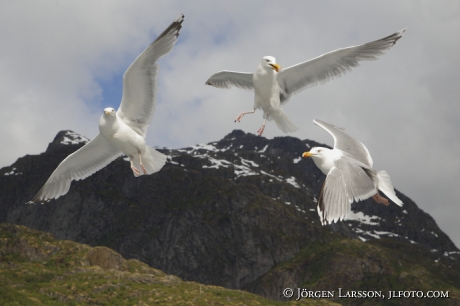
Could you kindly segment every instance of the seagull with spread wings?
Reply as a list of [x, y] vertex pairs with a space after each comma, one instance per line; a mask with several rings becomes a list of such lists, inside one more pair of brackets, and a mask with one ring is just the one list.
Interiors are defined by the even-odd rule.
[[69, 189], [72, 180], [82, 180], [103, 168], [123, 154], [129, 157], [131, 168], [135, 176], [154, 173], [160, 170], [166, 162], [166, 156], [147, 145], [145, 140], [148, 127], [151, 123], [156, 105], [157, 78], [158, 66], [157, 61], [172, 50], [177, 41], [184, 18], [182, 13], [154, 42], [139, 55], [126, 71], [123, 77], [123, 92], [121, 104], [118, 110], [111, 108], [105, 108], [99, 122], [99, 128], [100, 132], [94, 139], [62, 161], [41, 189], [29, 203], [42, 203], [66, 194]]
[[343, 130], [331, 124], [318, 120], [314, 120], [314, 123], [318, 125], [331, 134], [334, 139], [334, 147], [332, 150], [324, 147], [314, 147], [308, 152], [303, 152], [302, 157], [306, 158], [311, 157], [316, 165], [327, 176], [320, 192], [317, 207], [322, 225], [342, 220], [351, 211], [351, 203], [372, 197], [379, 204], [389, 205], [388, 199], [379, 194], [379, 190], [382, 192], [397, 205], [402, 206], [403, 202], [396, 196], [393, 185], [387, 172], [383, 170], [378, 172], [372, 168], [373, 161], [367, 148], [362, 143], [346, 134]]
[[223, 71], [213, 74], [205, 83], [220, 88], [228, 88], [232, 86], [255, 91], [253, 110], [242, 112], [236, 117], [235, 122], [240, 122], [244, 115], [254, 113], [256, 109], [262, 109], [264, 121], [257, 133], [261, 136], [265, 128], [266, 120], [274, 120], [277, 125], [284, 133], [293, 132], [298, 129], [282, 110], [281, 105], [287, 103], [291, 96], [309, 87], [324, 83], [334, 78], [339, 77], [359, 65], [359, 61], [375, 60], [400, 39], [405, 29], [384, 38], [361, 45], [340, 49], [327, 53], [308, 61], [283, 69], [276, 63], [276, 59], [271, 56], [264, 56], [254, 73], [249, 73], [229, 71]]

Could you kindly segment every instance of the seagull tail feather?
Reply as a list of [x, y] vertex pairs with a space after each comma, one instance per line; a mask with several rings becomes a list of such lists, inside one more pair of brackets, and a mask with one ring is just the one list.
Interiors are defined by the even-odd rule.
[[396, 196], [394, 188], [391, 182], [390, 177], [386, 171], [382, 170], [377, 172], [378, 182], [378, 189], [380, 190], [390, 199], [396, 204], [402, 207], [403, 203], [397, 196]]
[[281, 130], [285, 133], [294, 132], [299, 129], [298, 128], [289, 118], [280, 107], [279, 109], [275, 110], [270, 110], [270, 117], [272, 117], [280, 130]]
[[147, 172], [147, 174], [152, 174], [159, 171], [164, 165], [167, 159], [166, 155], [165, 155], [150, 147], [146, 147], [148, 148], [142, 156], [142, 161], [145, 168]]

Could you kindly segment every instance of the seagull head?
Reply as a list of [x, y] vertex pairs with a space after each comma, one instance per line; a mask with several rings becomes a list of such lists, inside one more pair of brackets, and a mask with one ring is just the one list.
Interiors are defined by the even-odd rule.
[[277, 72], [278, 72], [281, 70], [281, 66], [276, 63], [276, 59], [272, 56], [264, 56], [261, 61], [261, 65], [268, 68], [269, 67]]
[[331, 151], [330, 149], [321, 147], [314, 147], [308, 152], [304, 152], [302, 155], [303, 158], [307, 158], [310, 157], [314, 158], [316, 157], [321, 159], [321, 158], [325, 157], [328, 152]]
[[107, 116], [112, 115], [116, 115], [116, 112], [114, 108], [105, 108], [104, 110], [104, 114]]
[[327, 175], [333, 166], [335, 166], [335, 162], [340, 156], [340, 151], [336, 150], [332, 150], [327, 148], [321, 147], [314, 147], [308, 152], [303, 152], [302, 157], [306, 158], [311, 157], [316, 166], [325, 174]]

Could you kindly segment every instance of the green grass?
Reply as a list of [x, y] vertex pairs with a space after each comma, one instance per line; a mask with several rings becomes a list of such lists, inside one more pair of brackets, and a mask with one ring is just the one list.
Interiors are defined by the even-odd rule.
[[56, 240], [49, 235], [21, 226], [0, 223], [0, 305], [149, 305], [318, 305], [332, 305], [332, 301], [322, 300], [306, 300], [288, 303], [272, 301], [244, 291], [226, 289], [221, 287], [183, 281], [177, 277], [166, 274], [139, 261], [122, 259], [118, 269], [105, 269], [103, 261], [96, 265], [91, 265], [89, 256], [95, 252], [102, 252], [92, 258], [100, 258], [102, 253], [117, 257], [117, 253], [104, 247], [95, 248], [69, 241]]
[[[457, 280], [460, 268], [458, 263], [446, 260], [434, 263], [435, 255], [419, 246], [393, 240], [391, 249], [386, 247], [385, 241], [378, 243], [366, 243], [359, 241], [335, 236], [327, 237], [327, 233], [321, 241], [313, 242], [306, 246], [295, 256], [289, 260], [279, 264], [263, 276], [256, 280], [259, 286], [268, 287], [273, 282], [287, 273], [302, 271], [303, 279], [300, 287], [312, 290], [336, 290], [341, 287], [345, 290], [378, 290], [386, 293], [391, 290], [449, 291], [450, 299], [421, 299], [403, 300], [399, 299], [384, 301], [389, 305], [399, 305], [403, 302], [410, 305], [455, 305], [460, 304], [460, 284]], [[381, 301], [365, 299], [340, 299], [336, 298], [335, 302], [353, 305], [376, 304]]]

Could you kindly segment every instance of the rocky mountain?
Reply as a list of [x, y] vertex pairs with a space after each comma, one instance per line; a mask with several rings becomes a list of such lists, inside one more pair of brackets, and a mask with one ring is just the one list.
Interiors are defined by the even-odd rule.
[[[45, 152], [39, 155], [21, 157], [11, 166], [0, 169], [0, 222], [19, 224], [51, 233], [60, 239], [67, 239], [95, 246], [106, 246], [112, 248], [127, 258], [135, 258], [151, 266], [187, 280], [235, 289], [243, 289], [274, 299], [283, 299], [282, 288], [308, 288], [318, 290], [337, 290], [337, 286], [357, 290], [405, 290], [409, 288], [424, 288], [428, 290], [450, 290], [458, 295], [460, 280], [460, 252], [448, 237], [439, 228], [433, 218], [418, 208], [414, 202], [397, 190], [397, 195], [404, 203], [402, 209], [393, 203], [386, 207], [369, 200], [353, 204], [348, 220], [334, 225], [320, 226], [316, 208], [316, 198], [325, 177], [310, 160], [300, 158], [301, 153], [319, 144], [309, 140], [301, 140], [291, 137], [280, 137], [270, 140], [236, 130], [219, 141], [176, 150], [159, 148], [170, 160], [161, 171], [153, 175], [134, 178], [127, 160], [120, 158], [84, 181], [73, 182], [69, 194], [42, 205], [26, 205], [64, 158], [82, 146], [88, 139], [70, 131], [60, 131]], [[361, 302], [355, 299], [349, 303]]]
[[[193, 282], [186, 282], [175, 276], [166, 274], [135, 259], [125, 260], [121, 255], [106, 247], [93, 247], [65, 240], [57, 240], [50, 234], [34, 230], [21, 226], [2, 223], [0, 227], [0, 305], [136, 305], [140, 306], [155, 305], [277, 305], [278, 303], [247, 292], [227, 289], [215, 286], [208, 286]], [[320, 301], [322, 305], [339, 305], [324, 299]], [[288, 305], [300, 305], [300, 302], [293, 301]], [[312, 301], [306, 305], [314, 305]]]

